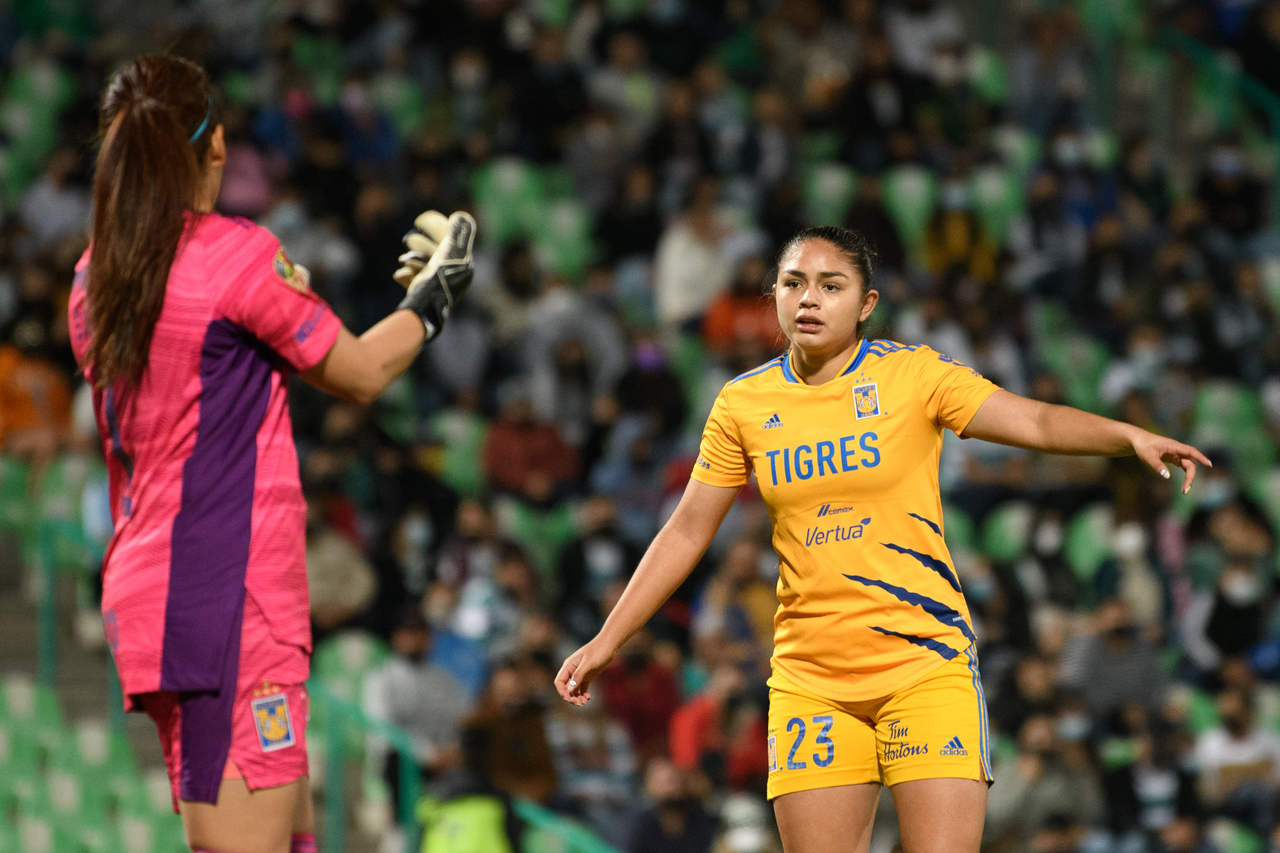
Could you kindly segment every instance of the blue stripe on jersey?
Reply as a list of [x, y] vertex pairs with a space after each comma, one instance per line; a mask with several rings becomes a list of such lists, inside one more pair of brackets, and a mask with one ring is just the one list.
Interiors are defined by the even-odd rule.
[[782, 357], [782, 372], [787, 382], [795, 384], [799, 384], [799, 380], [795, 375], [790, 364], [789, 355], [784, 354]]
[[949, 661], [957, 657], [960, 653], [946, 645], [930, 638], [904, 634], [875, 626], [869, 626], [873, 630], [885, 635], [899, 638], [921, 647], [929, 649], [940, 655], [945, 660]]
[[733, 384], [744, 379], [760, 374], [782, 363], [786, 356], [784, 355], [769, 361], [764, 364], [742, 374], [731, 380], [729, 384]]
[[942, 532], [938, 524], [915, 513], [907, 513], [912, 517], [928, 525], [937, 535], [942, 535]]
[[865, 585], [882, 589], [904, 602], [919, 607], [943, 624], [960, 630], [971, 643], [976, 642], [976, 637], [960, 613], [942, 603], [930, 598], [879, 580], [845, 574], [846, 578]]
[[962, 592], [961, 585], [950, 567], [944, 562], [928, 555], [890, 543], [881, 543], [885, 547], [902, 554], [911, 556], [928, 568], [936, 572], [946, 580], [956, 592]]
[[840, 375], [843, 376], [851, 374], [860, 366], [868, 352], [870, 347], [869, 342], [864, 338], [861, 343], [857, 354], [850, 364]]

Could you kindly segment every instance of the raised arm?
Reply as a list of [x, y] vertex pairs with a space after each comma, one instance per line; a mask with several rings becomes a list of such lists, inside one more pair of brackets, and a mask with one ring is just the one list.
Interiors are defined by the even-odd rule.
[[740, 490], [740, 487], [718, 487], [691, 480], [673, 514], [652, 542], [619, 600], [596, 637], [565, 660], [554, 683], [561, 697], [576, 705], [584, 705], [590, 698], [589, 685], [609, 665], [620, 646], [647, 622], [690, 573], [708, 546]]
[[300, 374], [301, 378], [322, 391], [361, 405], [368, 405], [378, 398], [394, 380], [412, 364], [426, 339], [426, 330], [421, 319], [412, 311], [398, 310], [380, 321], [358, 338], [344, 327], [327, 355], [316, 365]]
[[1194, 447], [1147, 431], [1138, 427], [1064, 406], [1049, 404], [1025, 398], [1003, 390], [997, 390], [986, 399], [963, 431], [963, 438], [972, 438], [1060, 455], [1090, 455], [1114, 457], [1136, 455], [1167, 480], [1170, 476], [1168, 465], [1178, 465], [1186, 472], [1183, 494], [1189, 490], [1195, 478], [1197, 463], [1212, 467], [1210, 460]]

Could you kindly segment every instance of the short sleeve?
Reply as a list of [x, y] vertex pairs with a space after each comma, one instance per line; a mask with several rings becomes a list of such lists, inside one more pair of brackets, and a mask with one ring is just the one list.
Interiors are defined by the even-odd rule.
[[727, 388], [722, 390], [716, 399], [711, 413], [704, 428], [697, 460], [692, 473], [693, 479], [708, 485], [723, 487], [735, 487], [744, 485], [748, 482], [751, 471], [749, 460], [743, 448], [738, 427], [729, 412], [726, 394]]
[[254, 240], [254, 255], [222, 297], [221, 309], [225, 317], [251, 333], [297, 370], [304, 371], [318, 364], [333, 346], [341, 329], [341, 322], [328, 305], [310, 289], [305, 272], [292, 263], [279, 243], [272, 237], [269, 241]]
[[950, 429], [957, 434], [961, 434], [986, 399], [999, 388], [976, 371], [950, 357], [926, 347], [921, 347], [913, 353], [918, 384], [927, 416], [935, 425]]

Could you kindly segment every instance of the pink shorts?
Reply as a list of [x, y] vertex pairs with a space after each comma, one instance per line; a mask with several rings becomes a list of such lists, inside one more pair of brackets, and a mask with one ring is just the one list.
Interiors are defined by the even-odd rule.
[[278, 643], [270, 633], [260, 608], [251, 596], [246, 596], [238, 668], [233, 689], [215, 694], [163, 691], [135, 696], [142, 710], [155, 722], [161, 740], [176, 812], [179, 799], [215, 803], [222, 779], [243, 778], [250, 790], [284, 785], [309, 775], [305, 730], [310, 711], [305, 682], [309, 669], [309, 654], [301, 647]]

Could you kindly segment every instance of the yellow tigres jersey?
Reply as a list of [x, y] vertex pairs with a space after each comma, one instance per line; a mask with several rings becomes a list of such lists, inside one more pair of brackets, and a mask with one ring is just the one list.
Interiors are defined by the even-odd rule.
[[839, 376], [817, 387], [802, 383], [795, 375], [786, 354], [730, 381], [719, 394], [705, 428], [693, 478], [710, 486], [744, 486], [753, 471], [773, 524], [773, 546], [780, 560], [773, 668], [795, 685], [831, 700], [854, 702], [887, 696], [962, 653], [974, 641], [968, 610], [943, 537], [938, 468], [944, 427], [960, 433], [997, 386], [967, 367], [928, 348], [865, 339]]

